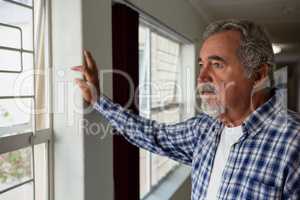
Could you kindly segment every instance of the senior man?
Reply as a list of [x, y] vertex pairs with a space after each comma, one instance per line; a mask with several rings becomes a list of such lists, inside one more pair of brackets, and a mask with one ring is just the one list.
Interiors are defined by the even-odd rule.
[[[96, 64], [89, 52], [84, 52], [85, 62], [83, 66], [74, 67], [73, 69], [81, 72], [86, 79], [76, 81], [82, 91], [84, 99], [88, 102], [108, 120], [113, 127], [131, 143], [154, 153], [166, 156], [178, 161], [192, 166], [192, 200], [213, 200], [217, 199], [232, 200], [242, 199], [253, 200], [291, 199], [300, 200], [300, 130], [299, 118], [293, 113], [284, 109], [277, 89], [265, 87], [272, 72], [272, 67], [274, 60], [274, 55], [270, 41], [262, 28], [254, 23], [246, 20], [224, 20], [212, 23], [206, 29], [203, 35], [203, 44], [199, 54], [199, 64], [201, 68], [198, 78], [199, 91], [202, 102], [202, 112], [196, 116], [184, 122], [171, 125], [162, 124], [130, 113], [104, 96], [100, 95]], [[93, 94], [91, 85], [98, 90]]]

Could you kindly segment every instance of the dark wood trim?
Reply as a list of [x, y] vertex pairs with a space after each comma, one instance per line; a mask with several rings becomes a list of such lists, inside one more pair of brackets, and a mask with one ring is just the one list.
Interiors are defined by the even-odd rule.
[[[128, 74], [132, 81], [135, 89], [137, 88], [139, 80], [139, 69], [138, 58], [139, 54], [138, 49], [138, 36], [139, 16], [137, 12], [126, 6], [121, 4], [114, 4], [112, 8], [112, 36], [113, 58], [113, 70], [120, 70], [125, 73]], [[114, 200], [139, 200], [139, 149], [136, 147], [128, 143], [125, 139], [117, 135], [113, 135], [113, 149], [114, 193]], [[130, 86], [127, 79], [123, 76], [117, 73], [113, 73], [113, 101], [125, 106], [130, 98]], [[128, 109], [129, 109], [138, 115], [138, 101], [132, 101], [129, 105]]]

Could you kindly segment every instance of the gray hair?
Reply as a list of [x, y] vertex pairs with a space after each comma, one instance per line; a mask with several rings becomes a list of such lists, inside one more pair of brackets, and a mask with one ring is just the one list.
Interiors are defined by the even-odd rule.
[[273, 74], [274, 58], [274, 54], [270, 40], [267, 33], [265, 29], [258, 25], [250, 21], [246, 20], [237, 20], [231, 19], [229, 20], [223, 20], [214, 22], [208, 25], [202, 36], [203, 41], [210, 37], [211, 35], [229, 30], [234, 30], [240, 32], [241, 38], [240, 42], [240, 46], [237, 51], [237, 55], [241, 62], [244, 67], [249, 78], [253, 73], [262, 64], [269, 64], [269, 77], [272, 82], [273, 78]]

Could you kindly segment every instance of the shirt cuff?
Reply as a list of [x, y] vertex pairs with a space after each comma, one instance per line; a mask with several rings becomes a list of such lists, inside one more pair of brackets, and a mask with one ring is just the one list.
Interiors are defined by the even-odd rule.
[[109, 110], [112, 107], [113, 103], [111, 99], [106, 96], [102, 94], [98, 97], [97, 101], [94, 102], [93, 107], [96, 110], [103, 114], [105, 114], [105, 111]]

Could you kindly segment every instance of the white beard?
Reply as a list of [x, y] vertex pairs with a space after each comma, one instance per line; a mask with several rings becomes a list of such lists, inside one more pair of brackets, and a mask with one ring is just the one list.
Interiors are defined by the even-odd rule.
[[[212, 117], [212, 118], [216, 118], [220, 116], [221, 114], [225, 113], [225, 107], [218, 101], [217, 96], [211, 97], [203, 95], [201, 95], [201, 108], [202, 112], [203, 112]], [[212, 102], [209, 102], [209, 99], [216, 99]]]
[[[205, 82], [207, 83], [202, 83], [198, 85], [198, 90], [200, 94], [201, 102], [201, 108], [202, 112], [203, 112], [214, 118], [216, 118], [220, 116], [221, 114], [225, 113], [225, 108], [221, 103], [220, 96], [220, 92], [218, 88], [216, 88], [216, 86], [209, 82]], [[207, 92], [209, 92], [208, 94], [204, 94]]]

